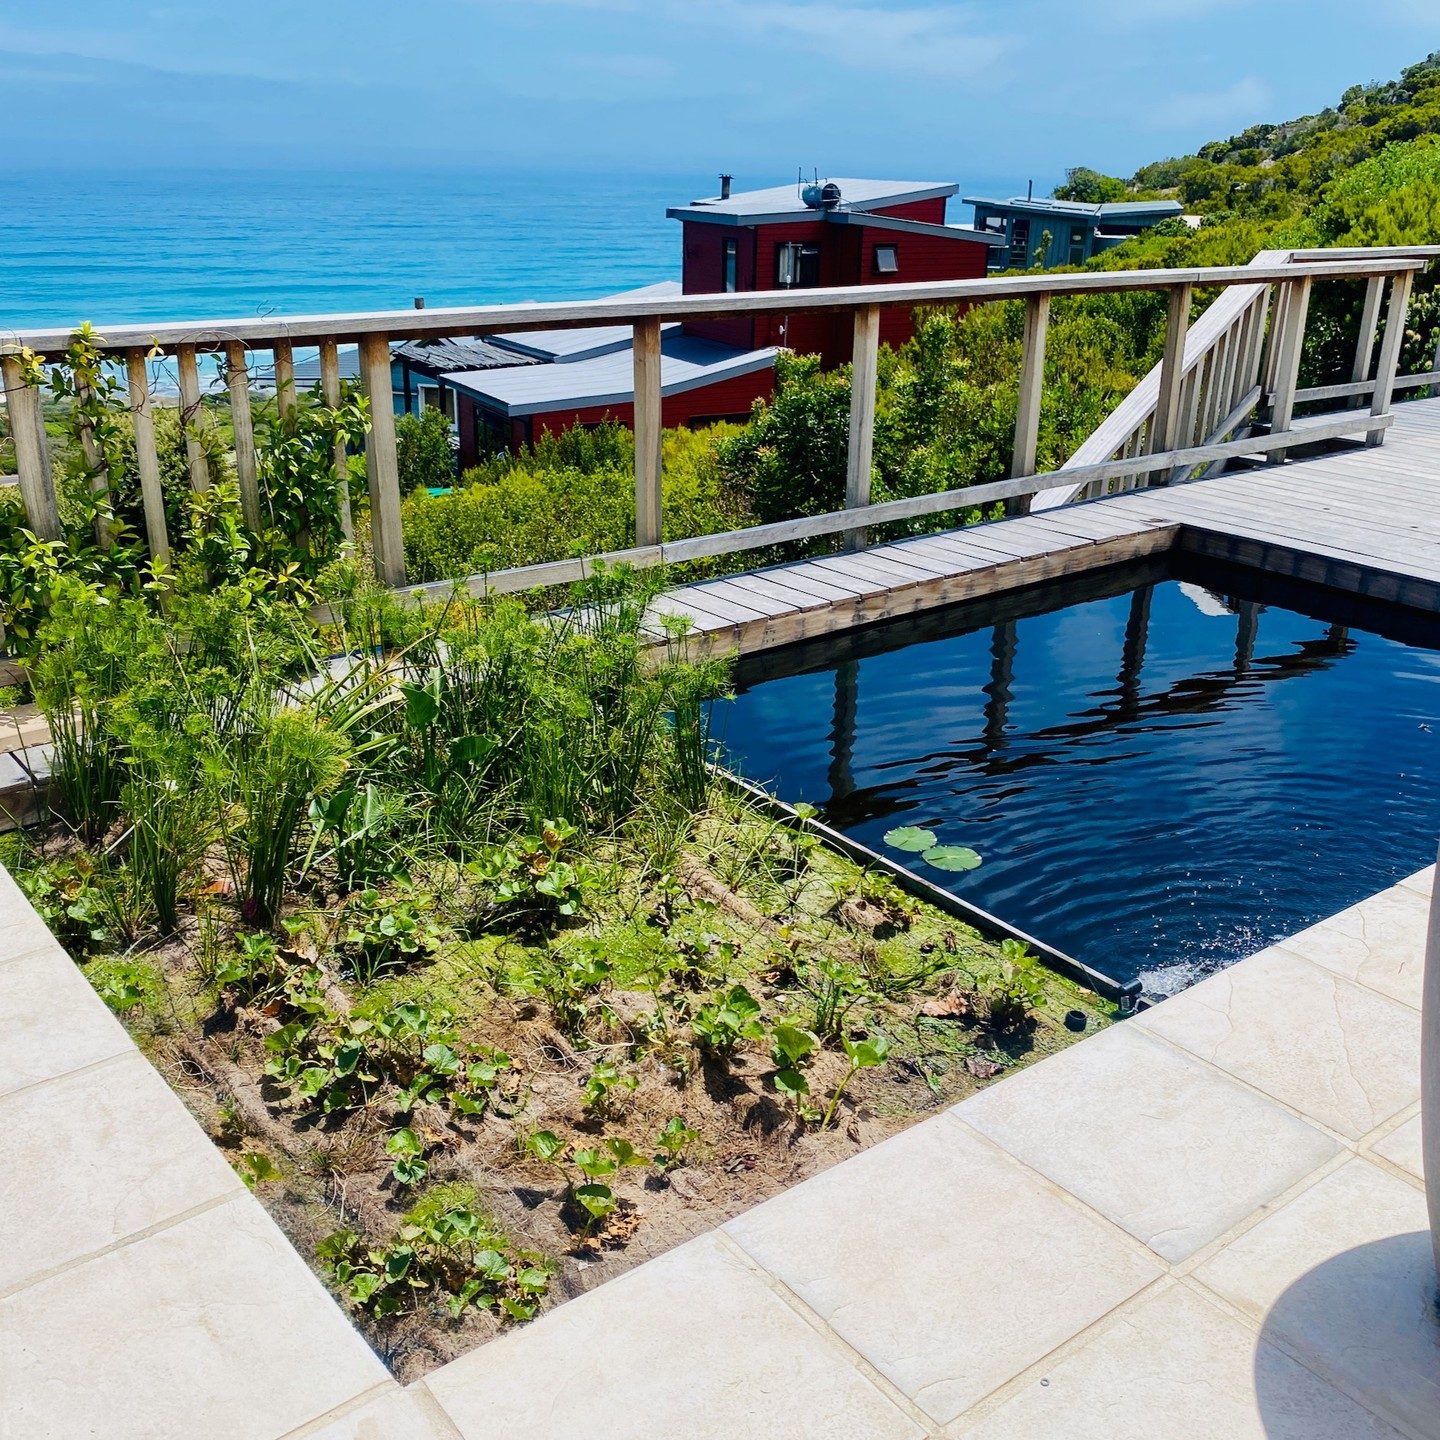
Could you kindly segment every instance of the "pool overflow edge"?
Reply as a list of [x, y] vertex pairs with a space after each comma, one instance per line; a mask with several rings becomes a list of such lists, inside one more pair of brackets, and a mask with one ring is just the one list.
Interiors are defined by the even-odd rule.
[[1117, 1004], [1123, 1017], [1142, 1009], [1142, 982], [1137, 978], [1122, 982], [948, 891], [896, 861], [847, 836], [813, 816], [807, 816], [757, 784], [720, 765], [711, 764], [712, 773], [718, 780], [773, 817], [815, 835], [828, 847], [865, 868], [878, 870], [889, 876], [906, 893], [973, 927], [988, 939], [1018, 941], [1028, 946], [1051, 970]]

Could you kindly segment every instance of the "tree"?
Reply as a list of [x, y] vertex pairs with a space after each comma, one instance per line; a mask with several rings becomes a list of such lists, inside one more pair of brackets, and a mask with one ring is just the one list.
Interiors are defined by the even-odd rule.
[[450, 424], [443, 412], [433, 407], [426, 407], [419, 416], [407, 415], [400, 417], [396, 425], [397, 460], [401, 491], [407, 493], [420, 487], [442, 489], [452, 486], [455, 478], [455, 451], [451, 441]]
[[1068, 169], [1066, 182], [1054, 190], [1053, 194], [1055, 199], [1091, 204], [1097, 204], [1123, 200], [1128, 193], [1128, 186], [1124, 180], [1082, 166]]
[[765, 523], [835, 511], [843, 507], [848, 453], [850, 390], [850, 369], [822, 372], [818, 355], [800, 356], [783, 352], [776, 356], [774, 397], [768, 402], [757, 402], [750, 422], [741, 434], [720, 443], [717, 458], [730, 483], [748, 495], [758, 522]]

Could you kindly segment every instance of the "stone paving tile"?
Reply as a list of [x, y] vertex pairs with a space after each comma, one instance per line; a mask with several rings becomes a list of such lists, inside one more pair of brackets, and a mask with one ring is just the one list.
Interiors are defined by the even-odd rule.
[[1350, 1139], [1356, 1141], [1419, 1099], [1420, 1022], [1415, 1012], [1282, 949], [1270, 949], [1242, 961], [1151, 1009], [1132, 1023], [1189, 1051]]
[[1355, 1159], [1322, 1179], [1196, 1268], [1195, 1277], [1260, 1324], [1262, 1337], [1284, 1342], [1318, 1373], [1336, 1380], [1377, 1412], [1408, 1426], [1428, 1440], [1440, 1437], [1440, 1324], [1435, 1311], [1435, 1273], [1424, 1197], [1420, 1190], [1363, 1159]]
[[534, 1323], [445, 1365], [423, 1381], [466, 1440], [682, 1440], [896, 1440], [924, 1432], [857, 1370], [848, 1354], [816, 1332], [714, 1235], [692, 1241], [550, 1312]]
[[1093, 1336], [977, 1421], [962, 1418], [947, 1433], [961, 1440], [1195, 1440], [1401, 1440], [1398, 1432], [1275, 1346], [1184, 1285], [1178, 1283], [1138, 1302], [1096, 1329]]
[[0, 1353], [5, 1356], [4, 1401], [7, 1434], [30, 1440], [74, 1440], [85, 1435], [118, 1440], [185, 1440], [211, 1436], [228, 1440], [272, 1440], [384, 1383], [387, 1373], [258, 1203], [247, 1194], [29, 1286], [0, 1302]]
[[944, 1115], [923, 1123], [751, 1210], [725, 1226], [729, 1234], [936, 1421], [946, 1423], [1164, 1272], [1139, 1249]]
[[128, 1056], [0, 1098], [0, 1210], [12, 1240], [0, 1248], [0, 1291], [64, 1265], [228, 1194], [244, 1194], [242, 1183], [165, 1082], [137, 1051]]
[[1434, 864], [1399, 882], [1405, 888], [1414, 890], [1429, 898], [1433, 891], [1436, 869]]
[[1418, 1010], [1420, 1006], [1429, 902], [1423, 893], [1401, 883], [1281, 942], [1282, 947]]
[[134, 1050], [125, 1030], [100, 1001], [77, 966], [47, 934], [43, 948], [0, 964], [0, 1095]]
[[1331, 1158], [1338, 1143], [1269, 1101], [1126, 1023], [1055, 1055], [960, 1104], [951, 1112], [1099, 1211], [1171, 1262], [1185, 1259]]
[[10, 874], [0, 865], [0, 965], [42, 948], [59, 948], [52, 935]]
[[454, 1430], [432, 1415], [418, 1395], [393, 1385], [374, 1399], [338, 1418], [314, 1425], [308, 1425], [293, 1433], [285, 1440], [453, 1440]]
[[1423, 1179], [1422, 1135], [1422, 1119], [1418, 1114], [1401, 1125], [1387, 1137], [1373, 1146], [1374, 1152], [1395, 1164], [1418, 1179]]

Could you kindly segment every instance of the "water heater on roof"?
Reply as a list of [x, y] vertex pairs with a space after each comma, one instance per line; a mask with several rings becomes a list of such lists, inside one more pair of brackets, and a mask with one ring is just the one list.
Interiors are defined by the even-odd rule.
[[827, 182], [823, 184], [808, 184], [803, 187], [801, 194], [802, 201], [808, 208], [829, 210], [837, 207], [841, 200], [841, 188], [833, 182]]

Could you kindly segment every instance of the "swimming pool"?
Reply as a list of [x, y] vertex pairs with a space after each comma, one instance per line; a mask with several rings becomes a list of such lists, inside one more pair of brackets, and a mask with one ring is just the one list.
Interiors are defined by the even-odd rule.
[[1344, 600], [1307, 587], [1177, 557], [1119, 569], [1059, 588], [1038, 587], [755, 657], [740, 664], [735, 698], [716, 707], [714, 724], [730, 766], [789, 801], [814, 803], [831, 826], [884, 853], [886, 833], [905, 825], [932, 830], [940, 844], [973, 847], [983, 859], [976, 870], [925, 872], [955, 893], [1122, 981], [1138, 975], [1151, 993], [1168, 993], [1382, 888], [1433, 860], [1440, 821], [1440, 620]]

